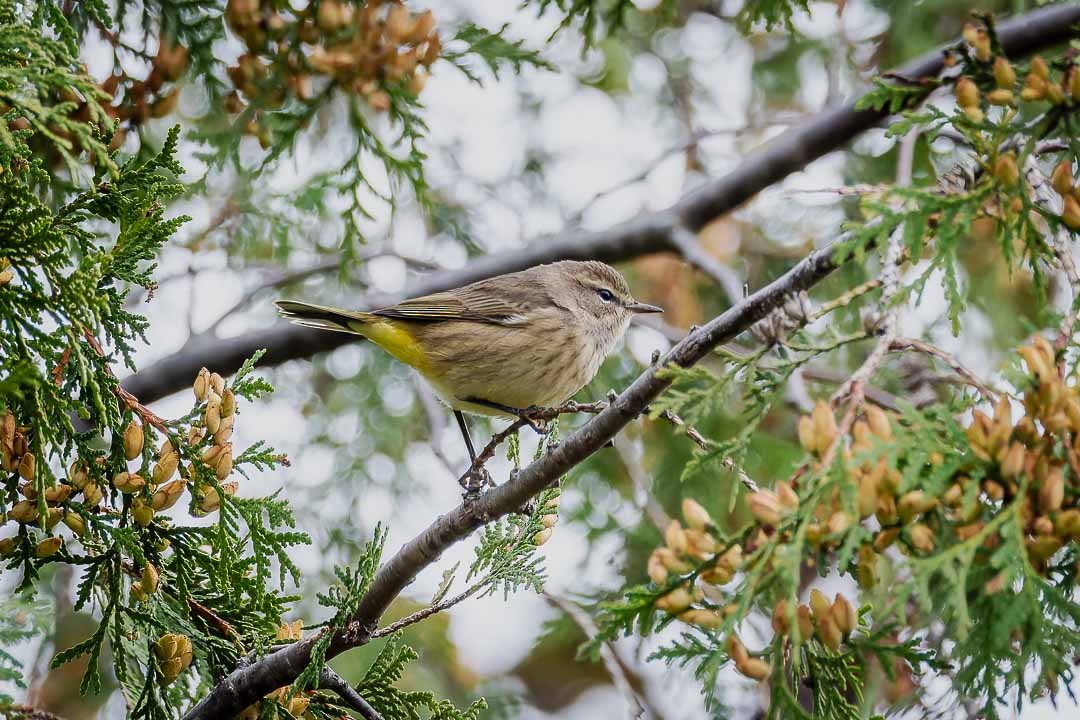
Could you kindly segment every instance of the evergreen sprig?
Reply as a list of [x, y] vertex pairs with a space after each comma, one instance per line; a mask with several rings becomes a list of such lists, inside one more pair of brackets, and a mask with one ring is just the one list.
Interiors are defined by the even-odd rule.
[[494, 32], [473, 23], [464, 23], [456, 29], [453, 40], [461, 45], [461, 49], [455, 48], [453, 44], [443, 53], [443, 59], [454, 64], [473, 82], [479, 83], [483, 81], [465, 61], [471, 56], [483, 63], [491, 72], [496, 79], [501, 70], [507, 67], [518, 75], [527, 67], [552, 71], [555, 67], [543, 58], [537, 51], [527, 48], [522, 40], [512, 40], [508, 38], [508, 25], [502, 26], [499, 30]]
[[[8, 684], [21, 689], [26, 689], [25, 670], [22, 662], [9, 651], [20, 643], [43, 633], [47, 628], [54, 611], [50, 603], [30, 595], [14, 594], [0, 601], [0, 683]], [[4, 705], [15, 703], [14, 698], [0, 690], [0, 711]]]
[[[0, 125], [0, 246], [4, 276], [0, 290], [0, 355], [3, 359], [0, 404], [4, 471], [0, 510], [17, 523], [17, 534], [0, 540], [5, 572], [19, 573], [20, 589], [35, 590], [46, 565], [67, 564], [75, 571], [75, 610], [96, 608], [97, 627], [89, 636], [52, 657], [53, 668], [85, 657], [80, 692], [97, 693], [104, 687], [100, 659], [109, 653], [112, 671], [136, 717], [169, 718], [194, 700], [192, 684], [178, 683], [152, 647], [160, 636], [183, 636], [190, 644], [198, 673], [209, 681], [228, 673], [247, 648], [272, 641], [293, 598], [267, 588], [272, 572], [299, 576], [286, 551], [309, 538], [292, 530], [292, 512], [277, 498], [230, 498], [236, 485], [225, 480], [234, 469], [274, 467], [285, 459], [259, 442], [233, 459], [229, 442], [237, 398], [254, 399], [273, 389], [251, 372], [257, 357], [246, 363], [233, 388], [206, 372], [195, 409], [174, 422], [157, 417], [121, 388], [112, 369], [118, 360], [134, 370], [134, 351], [148, 328], [146, 319], [126, 307], [129, 292], [154, 290], [155, 259], [187, 217], [169, 217], [168, 204], [186, 190], [176, 179], [184, 172], [176, 159], [180, 128], [170, 129], [158, 151], [123, 159], [108, 149], [112, 124], [98, 106], [105, 98], [81, 68], [76, 40], [84, 23], [103, 22], [104, 6], [87, 2], [70, 18], [43, 2], [24, 12], [5, 2], [0, 7], [0, 97], [4, 118]], [[194, 514], [220, 513], [213, 525], [187, 526], [156, 515], [188, 492]], [[30, 631], [4, 626], [5, 642], [14, 642]], [[5, 679], [15, 677], [7, 654], [2, 659]], [[57, 158], [69, 171], [60, 182]]]
[[436, 699], [433, 693], [425, 691], [404, 691], [394, 686], [402, 677], [408, 664], [418, 658], [416, 651], [395, 638], [388, 640], [367, 670], [357, 689], [387, 720], [420, 720], [425, 717], [441, 720], [478, 720], [481, 711], [488, 707], [483, 699], [472, 702], [466, 709], [458, 709], [449, 701]]

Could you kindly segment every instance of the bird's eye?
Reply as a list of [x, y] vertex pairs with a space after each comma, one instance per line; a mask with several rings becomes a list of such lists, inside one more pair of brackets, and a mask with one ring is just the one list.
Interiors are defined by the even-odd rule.
[[609, 289], [603, 288], [598, 290], [598, 294], [601, 300], [605, 303], [611, 303], [614, 299], [614, 295]]

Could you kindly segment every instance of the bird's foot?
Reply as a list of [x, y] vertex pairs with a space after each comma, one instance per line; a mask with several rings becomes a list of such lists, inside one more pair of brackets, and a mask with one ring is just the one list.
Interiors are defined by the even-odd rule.
[[535, 420], [527, 416], [520, 416], [521, 420], [533, 430], [538, 436], [546, 436], [550, 431], [550, 426], [547, 421], [541, 420]]
[[495, 485], [490, 473], [482, 466], [470, 466], [469, 470], [459, 478], [459, 483], [465, 491], [463, 495], [463, 500], [468, 503], [478, 498], [486, 487]]
[[558, 415], [557, 409], [553, 408], [535, 405], [530, 406], [518, 411], [518, 417], [532, 428], [538, 435], [545, 436], [551, 431], [550, 420]]

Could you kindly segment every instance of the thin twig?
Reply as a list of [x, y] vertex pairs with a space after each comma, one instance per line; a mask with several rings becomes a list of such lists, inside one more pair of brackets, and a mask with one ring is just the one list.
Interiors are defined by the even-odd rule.
[[689, 140], [662, 151], [639, 171], [628, 178], [618, 181], [593, 195], [582, 207], [567, 219], [567, 224], [572, 226], [579, 225], [587, 211], [604, 198], [644, 181], [661, 163], [671, 156], [682, 153], [692, 153], [697, 149], [702, 141], [714, 137], [725, 135], [737, 136], [743, 133], [757, 132], [782, 125], [787, 125], [806, 119], [804, 114], [790, 114], [786, 116], [774, 116], [771, 122], [762, 124], [750, 124], [736, 128], [722, 128], [691, 131]]
[[889, 191], [891, 186], [885, 185], [863, 184], [853, 184], [844, 186], [785, 190], [784, 193], [789, 195], [812, 194], [832, 194], [840, 196], [857, 196], [881, 194]]
[[[214, 335], [224, 321], [249, 305], [262, 294], [272, 290], [281, 288], [314, 277], [327, 274], [341, 269], [343, 263], [339, 258], [289, 272], [276, 271], [269, 277], [243, 294], [241, 298], [228, 309], [220, 314], [209, 326], [195, 335], [196, 338]], [[390, 256], [400, 259], [410, 268], [418, 270], [438, 270], [438, 266], [420, 259], [379, 251], [362, 253], [357, 261], [364, 262], [380, 257]]]
[[649, 478], [639, 462], [632, 455], [631, 441], [627, 438], [625, 433], [620, 433], [612, 440], [615, 450], [621, 460], [634, 488], [635, 500], [655, 527], [661, 532], [667, 527], [671, 519], [649, 489]]
[[601, 412], [608, 407], [607, 401], [597, 401], [586, 403], [580, 403], [573, 401], [569, 401], [561, 406], [550, 408], [538, 408], [531, 410], [527, 413], [527, 417], [532, 420], [547, 421], [554, 419], [564, 414], [575, 414], [579, 413], [590, 414], [596, 414]]
[[[140, 416], [144, 422], [151, 425], [163, 433], [168, 434], [164, 419], [143, 405], [134, 394], [118, 384], [114, 390], [115, 394], [134, 412]], [[83, 328], [84, 337], [99, 357], [105, 358], [103, 348], [88, 328]], [[106, 362], [105, 371], [111, 378], [115, 376], [110, 366]]]
[[188, 597], [187, 601], [194, 614], [201, 617], [216, 628], [223, 635], [243, 645], [243, 637], [234, 629], [230, 623], [211, 609], [193, 598]]
[[[880, 275], [882, 294], [880, 302], [883, 314], [879, 327], [880, 340], [857, 370], [835, 392], [830, 399], [830, 403], [834, 408], [841, 399], [847, 398], [847, 408], [840, 422], [837, 434], [822, 456], [820, 466], [829, 468], [837, 451], [853, 424], [858, 411], [864, 400], [866, 384], [885, 358], [898, 332], [900, 305], [892, 303], [900, 290], [901, 278], [899, 265], [904, 255], [903, 232], [902, 226], [895, 229], [889, 237]], [[913, 129], [900, 141], [896, 181], [897, 186], [910, 185], [912, 180], [913, 157], [919, 134], [918, 129]]]
[[65, 720], [62, 716], [43, 710], [34, 707], [30, 705], [21, 704], [19, 705], [0, 705], [0, 714], [6, 717], [19, 718], [26, 720]]
[[[687, 424], [677, 415], [669, 410], [663, 410], [659, 416], [682, 430], [701, 450], [707, 451], [713, 446], [696, 428]], [[725, 457], [720, 460], [724, 468], [733, 473], [749, 492], [758, 492], [758, 485], [729, 457]]]
[[429, 605], [372, 632], [371, 637], [375, 639], [391, 635], [407, 627], [454, 606], [474, 595], [486, 586], [491, 578], [487, 577], [475, 583], [459, 594]]
[[[658, 719], [662, 716], [643, 694], [636, 691], [629, 677], [629, 669], [624, 661], [620, 658], [614, 645], [607, 641], [602, 641], [599, 647], [600, 657], [616, 689], [623, 695], [631, 709], [630, 716], [636, 719], [646, 717]], [[594, 641], [599, 633], [599, 629], [589, 613], [576, 603], [565, 598], [546, 591], [542, 594], [547, 602], [563, 612], [574, 622], [589, 641]]]
[[198, 337], [214, 335], [221, 323], [244, 308], [263, 292], [279, 288], [340, 269], [341, 265], [341, 260], [335, 260], [290, 272], [280, 272], [244, 293], [236, 303], [223, 313], [207, 327], [195, 335]]
[[498, 447], [520, 429], [528, 424], [527, 420], [523, 418], [518, 418], [510, 425], [498, 433], [494, 434], [472, 463], [469, 468], [459, 479], [459, 483], [466, 487], [470, 486], [469, 479], [477, 474], [493, 457]]
[[969, 385], [976, 389], [984, 399], [992, 403], [996, 403], [998, 393], [992, 389], [974, 373], [959, 362], [955, 356], [929, 343], [914, 338], [902, 337], [895, 337], [890, 345], [890, 351], [897, 351], [912, 350], [926, 354], [939, 359], [947, 365]]
[[531, 421], [549, 421], [563, 414], [583, 413], [594, 414], [601, 412], [608, 405], [604, 402], [582, 403], [570, 401], [561, 406], [553, 408], [537, 408], [530, 411], [527, 416], [520, 417], [507, 427], [493, 436], [477, 456], [468, 469], [459, 479], [460, 483], [465, 484], [467, 480], [481, 470], [494, 455], [498, 447], [521, 428], [531, 424]]
[[391, 635], [407, 627], [452, 607], [471, 597], [481, 590], [489, 586], [497, 576], [493, 573], [489, 573], [456, 595], [439, 600], [381, 628], [374, 630], [371, 634], [372, 640]]
[[[243, 637], [234, 629], [230, 623], [210, 608], [190, 596], [185, 599], [193, 614], [205, 620], [219, 632], [221, 636], [232, 640], [243, 648]], [[122, 565], [122, 569], [129, 577], [140, 578], [142, 574], [140, 570], [133, 562], [125, 561]]]
[[336, 694], [352, 709], [359, 713], [364, 720], [383, 720], [382, 715], [372, 707], [364, 697], [341, 676], [328, 666], [324, 666], [320, 672], [318, 682], [319, 689], [330, 690]]
[[[825, 368], [811, 366], [803, 368], [801, 372], [806, 379], [815, 382], [836, 385], [842, 384], [846, 379], [844, 375], [837, 371]], [[900, 405], [896, 396], [867, 383], [864, 389], [865, 399], [887, 410], [898, 411]]]
[[[209, 235], [223, 225], [229, 220], [240, 213], [240, 207], [230, 198], [222, 206], [218, 212], [210, 221], [205, 228], [185, 242], [184, 246], [191, 250], [196, 250]], [[192, 278], [196, 273], [191, 261], [193, 257], [189, 259], [187, 267], [183, 270], [163, 277], [154, 282], [147, 290], [145, 302], [150, 302], [158, 290], [163, 286], [184, 278]], [[138, 303], [138, 296], [134, 293], [130, 293], [124, 303], [129, 307], [135, 307]], [[190, 290], [194, 293], [194, 283]]]
[[186, 241], [185, 246], [191, 249], [196, 249], [212, 233], [221, 227], [234, 217], [241, 213], [241, 207], [230, 196], [222, 205], [218, 212], [215, 214], [206, 227]]
[[686, 436], [690, 438], [701, 450], [706, 451], [710, 450], [710, 444], [700, 433], [697, 429], [692, 426], [688, 425], [677, 415], [669, 410], [665, 410], [660, 413], [659, 417], [670, 422], [677, 427], [683, 430]]
[[856, 299], [875, 289], [879, 288], [882, 284], [880, 278], [874, 278], [852, 288], [833, 299], [821, 304], [811, 313], [809, 322], [813, 322], [838, 309], [849, 305]]
[[735, 271], [725, 265], [705, 250], [695, 233], [681, 225], [673, 228], [671, 240], [683, 259], [693, 267], [705, 274], [718, 284], [732, 304], [739, 302], [743, 295], [743, 283]]

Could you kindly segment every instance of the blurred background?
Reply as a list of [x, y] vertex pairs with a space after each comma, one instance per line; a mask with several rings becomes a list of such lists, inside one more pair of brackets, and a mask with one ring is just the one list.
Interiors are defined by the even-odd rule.
[[[520, 74], [472, 65], [478, 83], [448, 61], [436, 61], [421, 97], [423, 170], [432, 203], [423, 209], [410, 185], [388, 173], [383, 161], [357, 149], [355, 124], [344, 99], [326, 104], [271, 164], [256, 135], [243, 136], [225, 152], [213, 136], [219, 106], [197, 74], [182, 83], [176, 107], [124, 139], [126, 152], [160, 145], [168, 128], [179, 122], [184, 131], [179, 156], [194, 190], [170, 212], [193, 217], [161, 256], [154, 299], [132, 296], [130, 306], [150, 318], [149, 343], [137, 351], [140, 368], [184, 350], [280, 323], [271, 301], [286, 297], [349, 307], [372, 293], [401, 293], [411, 277], [467, 264], [473, 256], [523, 247], [569, 227], [600, 229], [670, 205], [706, 179], [722, 175], [783, 129], [864, 92], [875, 75], [957, 36], [973, 7], [1003, 14], [1025, 10], [1037, 2], [959, 0], [810, 2], [792, 18], [793, 29], [740, 28], [742, 1], [681, 1], [654, 13], [649, 0], [635, 2], [623, 31], [588, 47], [577, 24], [560, 30], [561, 14], [502, 0], [427, 2], [441, 25], [469, 22], [506, 33], [541, 51], [551, 69], [524, 66]], [[645, 577], [645, 559], [660, 540], [656, 520], [693, 496], [725, 523], [733, 525], [730, 476], [681, 477], [694, 446], [666, 424], [640, 421], [573, 473], [564, 486], [560, 523], [543, 551], [549, 576], [545, 593], [471, 599], [405, 633], [421, 656], [403, 682], [462, 700], [485, 696], [493, 707], [488, 717], [576, 719], [631, 716], [633, 696], [650, 717], [674, 719], [703, 717], [702, 690], [690, 671], [645, 660], [665, 637], [622, 639], [607, 664], [576, 660], [577, 647], [593, 632], [585, 606]], [[304, 597], [293, 614], [309, 623], [322, 620], [313, 592], [331, 583], [334, 564], [350, 564], [379, 521], [389, 526], [388, 554], [458, 502], [466, 454], [451, 415], [412, 372], [369, 344], [359, 343], [264, 371], [278, 390], [270, 399], [245, 409], [234, 440], [239, 448], [261, 439], [288, 454], [293, 464], [241, 485], [241, 495], [285, 494], [314, 543], [292, 553], [305, 575]], [[841, 186], [892, 181], [898, 150], [882, 129], [862, 134], [847, 150], [823, 157], [700, 232], [701, 244], [730, 271], [731, 288], [759, 288], [812, 248], [832, 241], [853, 209]], [[623, 265], [637, 298], [665, 307], [662, 323], [633, 326], [622, 348], [578, 399], [594, 400], [629, 383], [653, 354], [730, 304], [729, 293], [673, 255], [654, 255]], [[965, 259], [977, 300], [964, 318], [964, 345], [952, 337], [935, 284], [902, 317], [903, 335], [928, 336], [984, 377], [997, 378], [1006, 351], [1027, 333], [1025, 278], [1000, 278], [975, 249]], [[859, 356], [842, 353], [834, 366], [816, 368], [794, 382], [786, 405], [765, 418], [745, 470], [765, 481], [787, 475], [800, 455], [793, 417], [833, 388]], [[100, 709], [70, 698], [73, 671], [45, 672], [53, 644], [18, 647], [24, 658], [38, 658], [36, 682], [64, 718], [121, 717], [123, 704], [116, 694]], [[388, 620], [428, 603], [447, 568], [472, 558], [472, 543], [462, 543], [424, 573], [396, 604]], [[91, 32], [81, 51], [92, 75], [104, 81], [118, 61], [135, 74], [146, 60]], [[752, 683], [731, 671], [722, 673], [720, 693], [734, 717], [752, 717], [764, 699]], [[734, 407], [708, 408], [698, 427], [720, 439], [737, 430]], [[918, 149], [916, 174], [956, 160], [952, 143], [943, 139]], [[377, 644], [348, 653], [333, 664], [345, 677], [357, 677], [379, 648]], [[1067, 699], [1059, 711], [1048, 702], [1024, 706], [1023, 719], [1076, 717]], [[190, 395], [182, 393], [153, 404], [160, 416], [175, 417], [190, 409]], [[245, 51], [238, 37], [214, 42], [213, 55], [228, 65]], [[86, 618], [62, 615], [57, 647], [85, 632]], [[365, 120], [379, 137], [396, 137], [390, 117], [372, 112]], [[503, 424], [473, 418], [474, 436], [481, 443]], [[52, 578], [60, 609], [67, 603], [71, 577]], [[498, 482], [506, 479], [510, 465], [501, 455], [489, 466]], [[353, 157], [363, 183], [347, 182], [343, 159]], [[531, 457], [537, 437], [522, 433], [522, 458]]]

